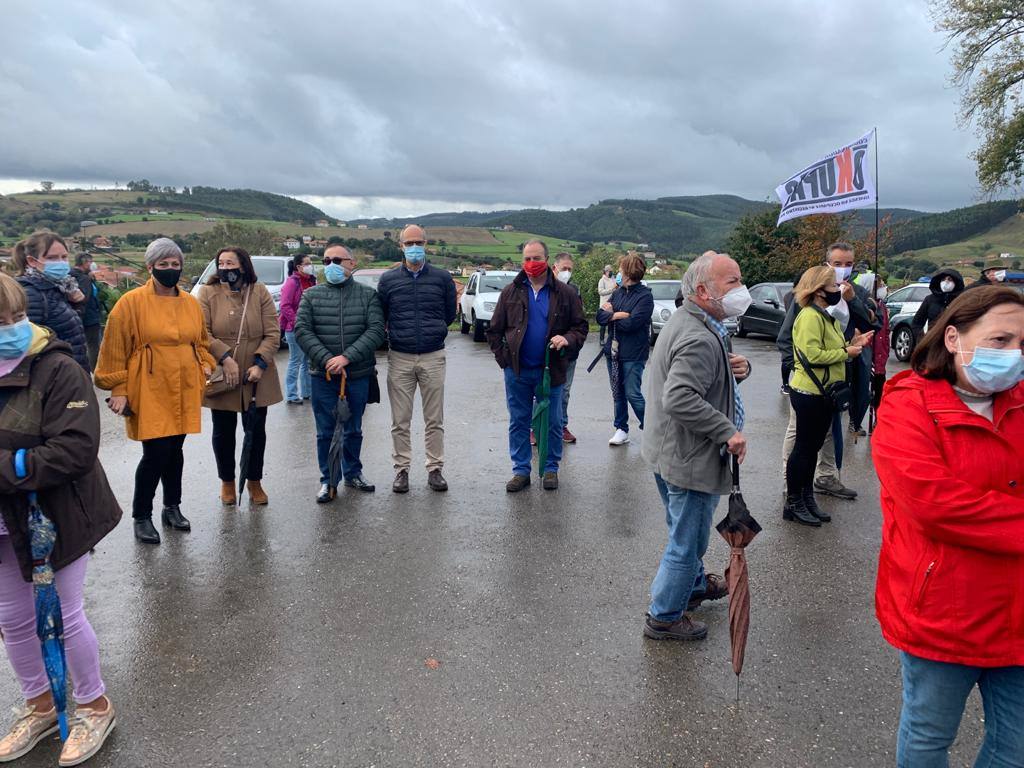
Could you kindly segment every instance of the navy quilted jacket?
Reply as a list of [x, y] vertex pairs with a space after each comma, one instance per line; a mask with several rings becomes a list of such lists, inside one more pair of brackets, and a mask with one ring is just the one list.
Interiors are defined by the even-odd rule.
[[17, 279], [27, 293], [28, 305], [28, 318], [32, 323], [50, 328], [58, 338], [71, 346], [73, 357], [85, 371], [90, 372], [86, 340], [81, 316], [72, 306], [58, 286], [43, 277], [36, 275], [21, 275]]

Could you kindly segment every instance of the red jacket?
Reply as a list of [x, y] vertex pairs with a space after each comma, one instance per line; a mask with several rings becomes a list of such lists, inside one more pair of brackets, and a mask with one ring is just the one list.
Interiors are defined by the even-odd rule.
[[995, 397], [993, 422], [969, 410], [945, 380], [927, 380], [912, 372], [901, 372], [887, 384], [872, 442], [873, 461], [881, 482], [882, 540], [876, 588], [876, 614], [886, 641], [899, 649], [927, 659], [983, 667], [1024, 665], [1024, 450], [1024, 383]]

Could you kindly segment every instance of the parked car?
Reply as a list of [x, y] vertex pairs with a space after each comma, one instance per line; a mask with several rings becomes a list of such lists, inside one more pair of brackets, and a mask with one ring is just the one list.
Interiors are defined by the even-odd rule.
[[680, 280], [647, 280], [643, 283], [652, 290], [654, 301], [654, 309], [652, 315], [650, 344], [653, 346], [659, 334], [676, 309], [675, 301], [680, 290]]
[[736, 335], [742, 338], [751, 333], [764, 334], [775, 340], [784, 321], [787, 311], [784, 298], [792, 289], [792, 284], [785, 282], [775, 282], [773, 283], [760, 283], [750, 288], [751, 303], [748, 309], [737, 321]]
[[382, 275], [389, 270], [381, 268], [366, 268], [353, 271], [352, 277], [355, 281], [368, 286], [376, 290]]
[[[280, 294], [287, 276], [287, 267], [292, 257], [282, 256], [251, 256], [253, 266], [256, 272], [258, 280], [266, 286], [274, 300], [275, 310], [279, 311], [280, 305]], [[191, 295], [198, 296], [199, 290], [216, 271], [217, 265], [215, 260], [211, 260], [191, 290]]]
[[[930, 290], [927, 284], [912, 284], [896, 291], [885, 300], [890, 312], [891, 347], [894, 355], [901, 363], [909, 361], [916, 343], [912, 328], [912, 321], [918, 309]], [[1024, 273], [1009, 273], [1004, 284], [1024, 293]]]
[[485, 333], [492, 316], [502, 289], [513, 282], [519, 273], [514, 271], [483, 271], [472, 274], [462, 294], [458, 311], [458, 320], [461, 332], [466, 335], [472, 329], [474, 342], [485, 341]]

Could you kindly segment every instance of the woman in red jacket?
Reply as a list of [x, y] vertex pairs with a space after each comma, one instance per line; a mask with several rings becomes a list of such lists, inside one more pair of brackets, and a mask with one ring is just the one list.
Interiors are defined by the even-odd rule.
[[309, 255], [295, 255], [289, 266], [289, 274], [281, 290], [280, 307], [280, 322], [289, 350], [289, 359], [286, 372], [286, 399], [289, 404], [302, 404], [305, 399], [309, 399], [311, 392], [310, 377], [306, 355], [295, 340], [294, 327], [297, 310], [304, 291], [316, 284], [315, 273]]
[[902, 768], [946, 766], [948, 748], [954, 741], [968, 695], [977, 684], [984, 704], [986, 736], [975, 766], [1024, 766], [1024, 450], [1024, 295], [1009, 287], [986, 287], [967, 292], [953, 302], [913, 353], [912, 370], [899, 374], [888, 383], [871, 447], [881, 484], [882, 542], [876, 590], [876, 611], [885, 639], [902, 652], [903, 700], [896, 763]]

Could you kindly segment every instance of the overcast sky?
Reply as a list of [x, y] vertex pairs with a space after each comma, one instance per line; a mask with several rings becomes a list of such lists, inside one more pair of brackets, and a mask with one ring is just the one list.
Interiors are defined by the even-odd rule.
[[948, 87], [948, 55], [923, 3], [917, 0], [775, 1], [440, 0], [430, 3], [394, 0], [260, 0], [256, 2], [48, 0], [13, 4], [3, 12], [4, 49], [0, 59], [0, 193], [35, 186], [40, 179], [102, 185], [145, 177], [158, 184], [248, 187], [304, 197], [337, 216], [404, 215], [440, 210], [582, 206], [603, 198], [729, 193], [762, 200], [788, 175], [877, 125], [881, 144], [879, 189], [882, 204], [934, 210], [974, 203], [978, 195], [969, 153], [977, 143], [972, 131], [956, 127], [957, 93]]

